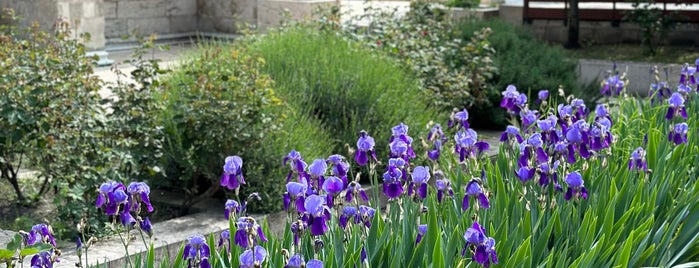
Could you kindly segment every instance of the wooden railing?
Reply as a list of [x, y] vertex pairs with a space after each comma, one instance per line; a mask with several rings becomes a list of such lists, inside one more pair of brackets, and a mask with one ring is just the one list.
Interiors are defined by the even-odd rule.
[[[562, 20], [565, 24], [567, 21], [567, 13], [570, 7], [569, 0], [524, 0], [523, 15], [523, 19], [525, 23], [530, 23], [534, 20]], [[611, 8], [603, 8], [599, 7], [593, 8], [579, 8], [579, 15], [580, 21], [610, 21], [612, 25], [616, 25], [623, 20], [628, 11], [632, 10], [629, 6], [632, 1], [616, 0], [577, 0], [582, 4], [592, 3], [605, 4], [611, 4]], [[653, 1], [656, 5], [662, 5], [662, 10], [665, 15], [678, 15], [674, 18], [682, 22], [693, 23], [699, 23], [699, 0], [686, 0], [682, 1], [672, 0], [657, 0]], [[563, 8], [553, 7], [531, 7], [531, 3], [556, 3]], [[671, 7], [676, 4], [680, 4], [680, 7], [693, 7], [691, 8], [668, 9], [668, 5]], [[618, 4], [623, 3], [627, 8], [621, 10]]]

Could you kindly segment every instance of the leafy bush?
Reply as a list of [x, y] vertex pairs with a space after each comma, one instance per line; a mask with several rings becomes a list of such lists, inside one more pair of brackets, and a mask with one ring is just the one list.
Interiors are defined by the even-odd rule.
[[447, 6], [454, 7], [467, 8], [471, 8], [478, 7], [480, 3], [480, 0], [449, 0], [445, 2], [446, 7]]
[[165, 81], [165, 89], [158, 97], [165, 105], [159, 116], [166, 134], [165, 142], [163, 148], [164, 156], [163, 167], [166, 178], [154, 181], [155, 187], [164, 187], [177, 190], [187, 194], [183, 204], [185, 209], [202, 198], [213, 195], [219, 189], [218, 180], [222, 174], [220, 162], [230, 154], [239, 154], [252, 164], [246, 164], [250, 190], [271, 194], [279, 192], [279, 186], [267, 183], [284, 177], [267, 178], [273, 174], [266, 174], [273, 163], [279, 166], [283, 155], [277, 156], [266, 155], [269, 144], [265, 144], [270, 134], [279, 129], [283, 116], [279, 108], [283, 101], [275, 95], [273, 81], [258, 70], [264, 65], [264, 59], [250, 56], [244, 52], [244, 48], [236, 46], [202, 46], [200, 53], [183, 62]]
[[[492, 63], [493, 50], [488, 41], [489, 30], [485, 29], [475, 34], [471, 38], [463, 39], [454, 30], [454, 21], [447, 17], [443, 10], [436, 8], [424, 1], [411, 2], [410, 12], [400, 16], [397, 11], [367, 10], [366, 14], [355, 17], [339, 27], [335, 27], [343, 36], [385, 53], [397, 59], [411, 71], [425, 89], [432, 93], [427, 95], [431, 103], [443, 111], [450, 111], [454, 108], [468, 108], [481, 105], [490, 105], [490, 95], [497, 95], [496, 91], [485, 83], [490, 78], [495, 70]], [[469, 64], [454, 64], [454, 59], [459, 59]], [[320, 24], [325, 28], [333, 28]]]
[[[348, 143], [353, 147], [360, 130], [364, 129], [373, 135], [389, 135], [391, 130], [379, 127], [389, 124], [395, 125], [403, 122], [416, 129], [422, 129], [436, 114], [425, 98], [425, 92], [420, 90], [415, 80], [401, 68], [399, 64], [391, 60], [361, 47], [357, 42], [349, 42], [333, 33], [316, 31], [308, 28], [291, 28], [280, 32], [272, 32], [253, 43], [250, 51], [267, 59], [267, 63], [263, 69], [277, 83], [280, 96], [301, 113], [310, 117], [329, 134], [329, 140], [334, 145], [330, 152], [343, 153], [347, 151], [343, 146]], [[377, 141], [378, 151], [387, 147], [387, 141]], [[294, 148], [304, 152], [307, 148]], [[329, 155], [318, 155], [323, 158]]]
[[[595, 91], [587, 87], [582, 88], [576, 84], [576, 63], [566, 57], [564, 50], [560, 47], [552, 46], [538, 40], [531, 34], [524, 29], [513, 26], [499, 19], [492, 20], [465, 20], [458, 26], [463, 40], [469, 40], [480, 30], [486, 27], [492, 29], [492, 34], [488, 37], [488, 41], [496, 51], [493, 58], [497, 71], [488, 82], [496, 90], [501, 91], [511, 84], [515, 85], [520, 91], [529, 93], [529, 99], [536, 99], [536, 95], [539, 90], [550, 90], [552, 97], [557, 97], [555, 93], [561, 86], [568, 93], [583, 98], [589, 101]], [[492, 106], [475, 106], [471, 113], [478, 116], [472, 116], [474, 126], [502, 128], [505, 124], [505, 114], [498, 106], [501, 94], [489, 95]], [[457, 58], [455, 64], [470, 64], [469, 60], [462, 60]]]

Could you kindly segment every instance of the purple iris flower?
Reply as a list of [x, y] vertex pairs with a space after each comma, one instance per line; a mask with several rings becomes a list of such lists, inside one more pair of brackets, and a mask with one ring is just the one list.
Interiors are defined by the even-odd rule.
[[341, 192], [344, 190], [344, 183], [340, 178], [333, 176], [331, 176], [327, 178], [326, 179], [324, 183], [323, 182], [322, 189], [328, 194], [326, 195], [328, 207], [332, 208], [334, 204], [334, 196], [336, 196]]
[[631, 170], [648, 171], [648, 169], [645, 157], [646, 153], [642, 146], [637, 148], [631, 154], [631, 156], [628, 165], [628, 169]]
[[308, 228], [308, 223], [305, 221], [301, 219], [295, 221], [290, 225], [290, 229], [293, 235], [294, 243], [294, 245], [298, 246], [299, 244], [299, 239]]
[[[438, 203], [441, 203], [443, 199], [445, 192], [448, 196], [453, 198], [454, 194], [451, 184], [451, 182], [447, 179], [438, 179], [440, 180], [436, 180], [435, 187], [436, 185], [437, 193], [437, 197]], [[437, 177], [437, 174], [435, 174], [435, 177]]]
[[519, 107], [523, 109], [526, 108], [528, 100], [528, 98], [526, 94], [519, 94], [516, 99], [515, 102], [515, 104]]
[[675, 125], [674, 126], [668, 136], [668, 140], [674, 142], [676, 146], [677, 145], [682, 144], [687, 142], [687, 134], [689, 129], [687, 123], [682, 122]]
[[140, 205], [141, 203], [145, 204], [148, 212], [152, 212], [153, 208], [149, 199], [150, 189], [146, 183], [142, 182], [131, 182], [127, 188], [127, 191], [130, 197], [129, 202], [131, 205], [130, 209], [138, 213], [140, 210]]
[[455, 148], [455, 153], [459, 155], [460, 162], [463, 162], [467, 158], [473, 158], [488, 150], [490, 146], [487, 142], [479, 141], [477, 139], [478, 137], [476, 132], [472, 129], [468, 129], [457, 132], [454, 139], [456, 143]]
[[371, 223], [375, 215], [376, 211], [375, 209], [367, 206], [361, 205], [358, 210], [358, 216], [360, 220], [366, 227], [366, 228], [370, 228], [371, 227]]
[[469, 115], [468, 111], [465, 109], [462, 110], [452, 114], [452, 116], [448, 123], [448, 127], [450, 128], [454, 126], [454, 125], [458, 125], [458, 129], [469, 129], [469, 122], [468, 124]]
[[431, 141], [438, 140], [442, 140], [440, 141], [445, 142], [447, 139], [440, 124], [435, 124], [431, 129], [429, 133], [427, 139]]
[[376, 162], [376, 156], [374, 150], [375, 142], [373, 138], [366, 133], [363, 129], [360, 133], [360, 136], [357, 142], [357, 150], [355, 156], [355, 160], [359, 166], [364, 166], [367, 164], [369, 159], [369, 154]]
[[687, 64], [685, 64], [682, 69], [679, 83], [682, 84], [686, 84], [695, 85], [696, 81], [694, 75], [696, 73], [697, 69], [696, 67], [691, 67]]
[[519, 113], [522, 108], [516, 104], [518, 104], [518, 100], [521, 101], [519, 96], [523, 94], [519, 93], [514, 85], [508, 85], [505, 91], [502, 92], [503, 98], [500, 104], [500, 107], [505, 108], [508, 113]]
[[129, 210], [125, 210], [119, 213], [119, 220], [122, 225], [126, 227], [133, 227], [137, 222], [135, 218], [132, 215]]
[[286, 185], [287, 190], [284, 196], [284, 209], [287, 211], [291, 202], [295, 202], [295, 206], [298, 212], [301, 213], [305, 212], [304, 208], [305, 196], [308, 186], [306, 182], [305, 184], [305, 179], [301, 179], [303, 183], [293, 182], [288, 182]]
[[39, 243], [45, 243], [53, 245], [55, 247], [56, 245], [55, 238], [54, 238], [52, 230], [48, 224], [40, 224], [34, 225], [29, 233], [25, 235], [26, 244], [29, 246]]
[[586, 159], [590, 157], [590, 153], [588, 149], [588, 144], [589, 140], [588, 137], [589, 125], [583, 120], [579, 120], [574, 123], [567, 131], [565, 136], [568, 142], [568, 149], [567, 147], [568, 158], [567, 159], [569, 163], [576, 163], [575, 152], [577, 151], [580, 156]]
[[528, 168], [527, 166], [521, 166], [516, 172], [517, 177], [518, 177], [521, 182], [525, 183], [532, 179], [535, 173], [536, 169], [532, 168]]
[[418, 226], [418, 234], [415, 243], [416, 245], [419, 244], [425, 234], [426, 234], [427, 230], [427, 224], [422, 224]]
[[344, 229], [346, 229], [346, 227], [350, 220], [351, 220], [356, 224], [360, 222], [360, 220], [357, 207], [351, 206], [345, 206], [343, 209], [341, 214], [339, 218], [339, 225]]
[[328, 231], [327, 221], [330, 220], [330, 211], [326, 203], [326, 199], [322, 196], [316, 195], [312, 195], [307, 197], [305, 201], [305, 207], [306, 213], [308, 213], [310, 217], [308, 219], [308, 225], [310, 226], [311, 234], [315, 236], [322, 235]]
[[538, 96], [537, 103], [541, 103], [543, 101], [547, 100], [549, 96], [549, 91], [547, 90], [541, 90], [538, 92]]
[[240, 268], [253, 268], [262, 267], [262, 264], [265, 260], [267, 256], [267, 251], [263, 247], [259, 246], [254, 247], [246, 250], [239, 256]]
[[537, 125], [539, 129], [542, 133], [542, 138], [543, 142], [550, 145], [554, 144], [560, 140], [560, 137], [558, 133], [559, 130], [556, 128], [558, 119], [555, 115], [549, 115], [546, 119], [537, 120]]
[[183, 251], [183, 260], [188, 261], [188, 267], [210, 268], [210, 265], [208, 259], [210, 256], [210, 249], [203, 235], [196, 235], [192, 235], [187, 238], [187, 243]]
[[228, 199], [225, 204], [225, 217], [227, 220], [232, 217], [235, 218], [237, 214], [241, 212], [242, 208], [238, 202], [236, 200]]
[[569, 126], [570, 124], [573, 120], [573, 107], [570, 105], [559, 104], [557, 108], [558, 116], [560, 125], [563, 126]]
[[390, 199], [394, 199], [399, 197], [404, 191], [402, 181], [405, 177], [403, 169], [405, 165], [405, 161], [400, 158], [391, 158], [387, 166], [387, 171], [383, 175], [383, 191]]
[[345, 200], [348, 204], [352, 202], [354, 197], [358, 195], [362, 199], [367, 202], [369, 201], [368, 197], [366, 193], [359, 183], [355, 181], [349, 183], [347, 189], [346, 187]]
[[301, 179], [307, 177], [305, 170], [307, 166], [306, 162], [303, 159], [300, 153], [293, 149], [288, 155], [283, 158], [283, 166], [289, 164], [290, 170], [287, 175], [287, 183], [291, 180], [293, 174], [298, 174]]
[[576, 120], [583, 120], [587, 118], [589, 112], [583, 100], [581, 99], [573, 99], [570, 104], [573, 109]]
[[330, 155], [326, 161], [330, 166], [331, 164], [331, 174], [340, 178], [344, 181], [345, 185], [347, 184], [347, 173], [350, 167], [350, 165], [343, 156], [339, 155], [335, 154], [337, 155]]
[[518, 143], [520, 143], [524, 140], [520, 134], [520, 129], [514, 126], [510, 125], [508, 125], [505, 131], [501, 134], [500, 139], [501, 142], [509, 142], [512, 138], [516, 139]]
[[48, 251], [44, 251], [36, 254], [31, 258], [31, 268], [52, 268], [53, 266], [52, 258], [52, 253]]
[[473, 255], [472, 260], [486, 267], [490, 267], [491, 263], [496, 265], [498, 262], [497, 256], [495, 250], [495, 240], [491, 237], [487, 237], [483, 228], [475, 221], [472, 226], [466, 230], [464, 237], [466, 244], [461, 252], [464, 257], [469, 248]]
[[218, 244], [218, 248], [225, 247], [226, 251], [230, 252], [231, 248], [230, 241], [230, 229], [229, 231], [228, 229], [221, 232]]
[[151, 222], [148, 217], [145, 217], [144, 219], [139, 222], [139, 228], [144, 232], [150, 237], [152, 236], [152, 226]]
[[96, 207], [100, 208], [104, 207], [106, 215], [112, 216], [118, 214], [119, 210], [119, 205], [124, 204], [124, 209], [128, 209], [127, 202], [128, 204], [128, 196], [125, 192], [126, 188], [123, 184], [113, 181], [109, 181], [101, 185], [99, 189], [99, 193], [96, 200]]
[[[663, 100], [672, 94], [672, 90], [669, 87], [667, 82], [660, 82], [656, 83], [652, 83], [650, 88], [649, 95], [651, 98], [651, 104], [653, 104], [657, 101], [661, 101]], [[678, 87], [681, 86], [685, 86], [681, 83]], [[678, 90], [679, 92], [679, 87]]]
[[442, 141], [440, 140], [437, 140], [433, 141], [433, 148], [432, 150], [428, 150], [427, 153], [428, 158], [433, 161], [438, 161], [441, 154]]
[[486, 208], [490, 207], [488, 199], [484, 192], [479, 178], [473, 178], [466, 186], [466, 192], [463, 199], [462, 204], [462, 210], [468, 210], [470, 206], [469, 201], [471, 197], [477, 198], [481, 207]]
[[429, 167], [418, 166], [413, 169], [412, 177], [412, 181], [410, 183], [408, 190], [408, 195], [412, 195], [413, 191], [420, 199], [425, 199], [427, 195], [427, 182], [429, 181], [430, 177]]
[[678, 84], [677, 92], [683, 95], [683, 96], [687, 96], [693, 89], [688, 85], [680, 84], [679, 86]]
[[325, 159], [315, 159], [308, 168], [308, 172], [312, 179], [313, 178], [319, 178], [324, 176], [327, 170], [328, 165], [327, 164]]
[[243, 163], [242, 159], [238, 156], [229, 156], [225, 158], [225, 163], [223, 167], [224, 172], [222, 175], [220, 185], [232, 190], [239, 188], [241, 184], [246, 184], [243, 176], [242, 167]]
[[268, 240], [265, 235], [261, 227], [254, 218], [250, 217], [240, 217], [236, 223], [236, 231], [234, 235], [234, 240], [235, 244], [239, 245], [243, 249], [251, 247], [250, 243], [257, 244], [258, 241], [263, 242], [267, 242]]
[[619, 96], [623, 90], [625, 85], [625, 81], [621, 80], [619, 75], [611, 75], [611, 71], [610, 73], [609, 71], [607, 79], [604, 80], [602, 87], [600, 91], [601, 95], [608, 96]]
[[306, 267], [306, 264], [304, 259], [302, 255], [297, 253], [298, 254], [294, 254], [288, 261], [284, 268], [301, 268]]
[[648, 165], [646, 162], [646, 150], [643, 149], [643, 147], [639, 147], [631, 153], [631, 159], [629, 159], [629, 170], [635, 170], [648, 171]]
[[539, 165], [538, 171], [540, 176], [539, 183], [542, 187], [548, 186], [552, 180], [554, 184], [554, 189], [558, 191], [562, 191], [562, 188], [558, 182], [557, 170], [560, 164], [560, 160], [555, 160], [552, 166], [547, 162]]
[[305, 267], [308, 268], [323, 268], [323, 262], [319, 260], [315, 259], [312, 259], [307, 262]]
[[538, 112], [526, 109], [520, 112], [520, 116], [522, 123], [522, 127], [525, 133], [529, 133], [530, 127], [531, 126], [537, 121], [538, 117], [537, 113]]
[[596, 151], [600, 151], [604, 149], [609, 148], [612, 142], [611, 123], [609, 119], [605, 118], [601, 118], [596, 121], [592, 126], [589, 132], [590, 142], [590, 149]]
[[672, 96], [668, 99], [669, 107], [667, 113], [665, 117], [668, 121], [672, 119], [676, 116], [680, 116], [686, 120], [687, 118], [687, 113], [684, 105], [685, 101], [681, 94], [676, 92], [671, 95]]
[[583, 198], [583, 199], [587, 199], [587, 194], [588, 196], [587, 190], [584, 186], [584, 182], [582, 176], [579, 172], [572, 172], [566, 176], [565, 181], [568, 186], [567, 191], [565, 195], [565, 200], [569, 200], [572, 198], [577, 198], [579, 196]]
[[520, 155], [518, 163], [520, 167], [529, 166], [529, 161], [532, 156], [535, 156], [535, 161], [537, 164], [549, 161], [549, 155], [544, 151], [543, 147], [543, 141], [541, 133], [533, 133], [524, 143], [520, 144]]

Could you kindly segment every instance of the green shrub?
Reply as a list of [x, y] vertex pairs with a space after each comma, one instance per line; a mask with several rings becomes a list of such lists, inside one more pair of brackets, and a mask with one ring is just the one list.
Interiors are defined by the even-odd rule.
[[[436, 113], [429, 105], [424, 91], [420, 90], [415, 79], [403, 70], [399, 64], [372, 51], [361, 47], [358, 43], [348, 41], [329, 32], [321, 32], [306, 28], [293, 28], [278, 32], [273, 32], [261, 38], [252, 45], [252, 51], [268, 60], [263, 70], [270, 75], [278, 85], [279, 95], [306, 116], [318, 121], [318, 126], [323, 128], [330, 136], [329, 140], [333, 145], [332, 152], [346, 155], [345, 143], [354, 147], [360, 130], [366, 130], [374, 137], [390, 137], [390, 127], [403, 122], [418, 131], [423, 130], [428, 121], [435, 118]], [[377, 139], [376, 147], [379, 155], [386, 151], [387, 143], [384, 139]], [[294, 148], [303, 153], [307, 148]]]
[[[368, 10], [365, 14], [351, 19], [342, 27], [335, 27], [342, 35], [374, 49], [379, 50], [398, 60], [403, 66], [407, 67], [418, 80], [421, 86], [429, 92], [427, 96], [431, 103], [443, 112], [448, 113], [454, 108], [470, 108], [474, 106], [489, 105], [490, 96], [498, 93], [492, 88], [488, 87], [486, 82], [495, 71], [492, 64], [493, 50], [488, 41], [489, 30], [484, 30], [463, 41], [454, 29], [455, 25], [442, 9], [438, 9], [423, 1], [412, 2], [408, 14], [400, 15], [396, 11], [388, 12], [381, 10]], [[453, 59], [459, 59], [469, 64], [454, 64]], [[322, 28], [329, 28], [325, 22]], [[369, 21], [368, 25], [364, 26], [365, 21]]]
[[449, 0], [445, 2], [446, 7], [447, 6], [454, 7], [467, 8], [471, 8], [478, 7], [480, 3], [480, 0]]
[[[492, 29], [492, 33], [488, 38], [492, 46], [496, 50], [493, 60], [497, 70], [496, 74], [488, 81], [498, 92], [504, 91], [507, 85], [514, 84], [520, 92], [529, 92], [530, 99], [536, 99], [537, 91], [545, 89], [551, 91], [551, 96], [555, 96], [559, 87], [563, 88], [567, 94], [572, 94], [587, 99], [592, 95], [576, 84], [576, 63], [566, 57], [564, 50], [560, 47], [552, 46], [538, 40], [530, 33], [524, 29], [513, 26], [499, 19], [492, 20], [465, 20], [459, 26], [461, 32], [462, 40], [468, 40], [473, 37], [474, 33], [485, 27]], [[472, 123], [477, 126], [491, 127], [501, 127], [506, 124], [504, 111], [498, 107], [501, 94], [490, 95], [492, 106], [484, 107], [476, 107], [471, 111], [474, 115]], [[456, 64], [467, 64], [470, 62], [457, 59]]]
[[[164, 81], [165, 89], [158, 97], [166, 104], [159, 117], [166, 133], [163, 167], [166, 178], [154, 181], [154, 186], [169, 188], [186, 194], [182, 208], [186, 209], [203, 197], [211, 196], [218, 191], [223, 162], [227, 155], [240, 155], [244, 160], [245, 174], [249, 185], [246, 189], [276, 198], [282, 186], [271, 182], [283, 180], [284, 176], [272, 176], [275, 167], [280, 168], [283, 155], [275, 156], [269, 155], [269, 135], [279, 129], [284, 115], [280, 109], [282, 102], [275, 94], [273, 81], [258, 70], [264, 65], [264, 59], [250, 56], [243, 52], [244, 48], [237, 46], [225, 46], [203, 45], [199, 53], [186, 60]], [[269, 200], [265, 200], [265, 204], [274, 203]], [[268, 206], [264, 209], [274, 209]]]
[[[85, 57], [85, 48], [81, 43], [82, 39], [76, 39], [68, 30], [70, 25], [60, 22], [55, 31], [50, 33], [39, 30], [39, 24], [26, 29], [20, 29], [9, 26], [0, 27], [0, 94], [0, 173], [4, 180], [13, 185], [18, 201], [27, 205], [32, 205], [41, 198], [54, 197], [56, 206], [63, 208], [56, 211], [58, 218], [68, 226], [73, 226], [82, 217], [90, 217], [95, 226], [99, 221], [93, 203], [95, 192], [88, 189], [104, 180], [105, 175], [119, 172], [111, 146], [121, 141], [110, 136], [113, 129], [98, 92], [102, 87], [102, 81], [92, 75], [92, 59]], [[37, 178], [29, 179], [38, 191], [24, 194], [18, 186], [18, 171], [20, 167], [39, 171]], [[4, 17], [14, 19], [13, 13], [5, 10]]]

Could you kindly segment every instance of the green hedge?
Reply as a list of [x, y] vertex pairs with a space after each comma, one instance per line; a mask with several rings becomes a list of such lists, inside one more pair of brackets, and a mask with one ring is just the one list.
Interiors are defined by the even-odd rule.
[[[419, 131], [425, 132], [427, 123], [436, 118], [436, 113], [428, 104], [425, 92], [420, 89], [415, 78], [408, 74], [406, 70], [392, 60], [368, 49], [355, 42], [348, 41], [332, 33], [315, 31], [308, 28], [292, 28], [277, 32], [271, 32], [253, 44], [251, 50], [265, 58], [267, 62], [263, 70], [277, 83], [279, 96], [303, 113], [316, 121], [330, 135], [334, 153], [338, 153], [351, 157], [346, 153], [345, 144], [354, 147], [359, 131], [363, 129], [368, 131], [370, 135], [377, 137], [377, 155], [387, 155], [387, 141], [380, 137], [390, 137], [390, 127], [403, 122], [412, 128], [411, 132], [414, 138]], [[296, 149], [303, 153], [311, 147], [300, 147]]]

